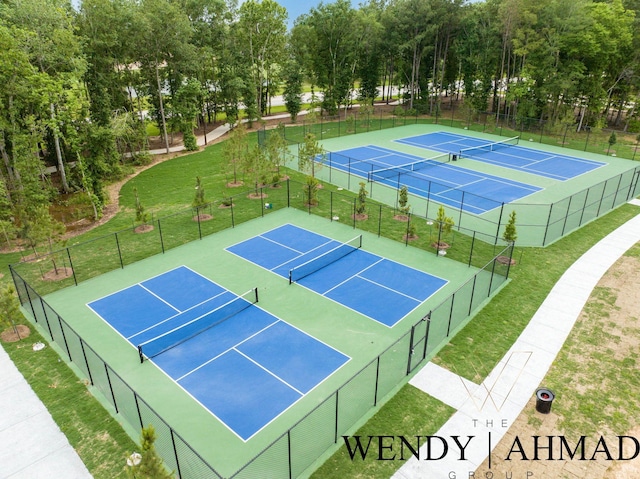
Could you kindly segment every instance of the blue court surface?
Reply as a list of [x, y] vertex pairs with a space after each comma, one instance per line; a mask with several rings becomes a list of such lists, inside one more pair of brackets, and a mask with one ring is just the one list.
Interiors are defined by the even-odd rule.
[[244, 297], [240, 297], [186, 267], [182, 266], [92, 302], [87, 305], [134, 346], [139, 347], [160, 368], [239, 437], [246, 441], [289, 407], [327, 378], [350, 359], [345, 355], [261, 309]]
[[288, 279], [292, 276], [293, 281], [374, 320], [387, 326], [392, 327], [446, 284], [445, 280], [365, 251], [357, 245], [344, 244], [308, 230], [287, 224], [227, 248], [232, 253]]
[[[478, 172], [449, 163], [444, 163], [437, 159], [427, 159], [371, 145], [331, 153], [329, 159], [332, 167], [344, 170], [382, 184], [395, 188], [405, 185], [412, 194], [433, 200], [473, 214], [482, 214], [493, 209], [500, 207], [502, 203], [509, 203], [523, 198], [541, 190], [541, 188], [512, 180]], [[450, 154], [445, 154], [443, 160], [448, 160]]]
[[470, 148], [482, 147], [491, 143], [489, 141], [447, 132], [436, 132], [397, 140], [397, 142], [431, 150], [455, 154], [460, 154], [465, 158], [484, 162], [562, 181], [570, 179], [591, 171], [605, 165], [605, 163], [528, 148], [520, 146], [506, 144], [502, 145], [498, 142], [498, 148], [492, 151], [472, 150], [465, 154], [465, 149]]

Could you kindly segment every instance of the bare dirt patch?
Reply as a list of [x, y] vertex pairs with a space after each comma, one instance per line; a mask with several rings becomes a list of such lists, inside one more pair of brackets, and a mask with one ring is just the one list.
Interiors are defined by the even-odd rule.
[[[483, 477], [490, 472], [495, 477], [527, 477], [585, 479], [640, 479], [640, 457], [627, 461], [618, 461], [618, 436], [630, 436], [640, 440], [639, 390], [632, 379], [638, 375], [637, 359], [640, 346], [640, 321], [638, 317], [638, 301], [636, 279], [640, 274], [640, 259], [625, 255], [604, 275], [585, 306], [563, 348], [541, 385], [554, 383], [555, 401], [549, 414], [540, 414], [535, 409], [534, 396], [493, 451], [491, 470], [486, 460], [476, 471], [475, 477]], [[529, 440], [529, 449], [532, 453], [531, 436], [556, 436], [554, 460], [548, 460], [548, 450], [542, 448], [539, 461], [523, 460], [519, 453], [512, 455], [510, 461], [505, 461], [516, 437]], [[586, 460], [558, 460], [559, 442], [558, 436], [563, 436], [574, 446], [582, 434], [586, 436]], [[605, 438], [612, 460], [603, 452], [593, 453], [600, 436]], [[629, 441], [631, 454], [634, 445]]]

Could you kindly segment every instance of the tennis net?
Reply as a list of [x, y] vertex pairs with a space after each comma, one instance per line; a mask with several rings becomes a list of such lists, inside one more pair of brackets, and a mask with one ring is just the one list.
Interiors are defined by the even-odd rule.
[[459, 158], [472, 157], [473, 155], [496, 151], [497, 150], [508, 147], [518, 145], [519, 141], [519, 136], [518, 136], [507, 139], [474, 147], [464, 148], [459, 151]]
[[173, 329], [146, 341], [137, 346], [141, 362], [143, 362], [145, 357], [149, 359], [158, 355], [190, 339], [227, 320], [236, 315], [258, 301], [258, 290], [255, 288], [233, 299], [213, 310], [203, 315]]
[[386, 179], [391, 178], [400, 174], [404, 174], [421, 170], [431, 167], [438, 166], [450, 162], [450, 153], [446, 153], [436, 157], [417, 161], [400, 165], [396, 165], [375, 170], [370, 171], [367, 178], [369, 182], [372, 182], [381, 179]]
[[289, 272], [289, 284], [299, 280], [335, 262], [362, 247], [362, 234], [345, 243], [343, 243], [332, 249], [312, 259], [293, 268]]

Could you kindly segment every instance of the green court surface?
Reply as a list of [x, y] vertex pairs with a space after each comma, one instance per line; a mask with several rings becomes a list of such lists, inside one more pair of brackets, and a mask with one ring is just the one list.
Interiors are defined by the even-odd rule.
[[[540, 188], [541, 190], [502, 206], [500, 202], [495, 202], [495, 207], [480, 214], [475, 214], [444, 204], [448, 214], [456, 221], [456, 226], [493, 235], [502, 230], [509, 213], [515, 210], [517, 214], [518, 246], [545, 246], [601, 215], [620, 205], [640, 193], [640, 166], [634, 161], [521, 140], [519, 146], [555, 155], [568, 156], [601, 162], [603, 166], [565, 181], [558, 180], [524, 171], [466, 158], [446, 164], [494, 177], [499, 177]], [[324, 140], [319, 142], [326, 152], [338, 152], [370, 145], [421, 158], [434, 158], [440, 156], [442, 152], [394, 141], [435, 132], [448, 132], [484, 140], [488, 143], [504, 140], [498, 136], [437, 125], [410, 125], [400, 127]], [[367, 178], [335, 168], [330, 168], [326, 159], [325, 164], [315, 172], [319, 178], [352, 191], [358, 191], [360, 182], [364, 182], [371, 198], [393, 206], [397, 204], [397, 189], [378, 182], [367, 182]], [[435, 200], [411, 194], [409, 200], [413, 213], [422, 217], [435, 218], [440, 204]], [[286, 165], [297, 169], [297, 146], [291, 146], [292, 158]], [[474, 196], [470, 193], [465, 193], [467, 199]], [[398, 186], [403, 184], [400, 176]]]
[[[289, 223], [340, 241], [348, 241], [360, 232], [337, 222], [331, 222], [297, 210], [288, 209], [276, 212], [146, 259], [46, 296], [45, 300], [171, 427], [224, 477], [233, 474], [311, 411], [369, 363], [410, 330], [412, 325], [451, 295], [479, 271], [475, 268], [368, 233], [363, 233], [362, 249], [447, 280], [447, 284], [424, 303], [391, 328], [370, 319], [297, 284], [290, 285], [284, 278], [226, 251], [228, 247], [285, 224]], [[352, 359], [246, 442], [234, 434], [151, 362], [140, 363], [138, 351], [105, 322], [90, 310], [86, 304], [182, 265], [188, 267], [234, 293], [241, 294], [253, 287], [258, 287], [261, 308], [348, 356]], [[407, 355], [398, 355], [398, 369], [406, 368]]]

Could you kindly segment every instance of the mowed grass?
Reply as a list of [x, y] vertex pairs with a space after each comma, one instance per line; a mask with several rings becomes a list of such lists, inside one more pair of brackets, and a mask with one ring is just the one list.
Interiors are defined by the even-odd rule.
[[[625, 205], [546, 248], [530, 248], [516, 253], [519, 264], [511, 269], [512, 281], [434, 358], [439, 364], [474, 381], [481, 381], [505, 353], [567, 267], [585, 251], [612, 230], [637, 214], [637, 207]], [[43, 401], [62, 428], [95, 477], [118, 477], [122, 472], [123, 459], [135, 446], [120, 426], [88, 392], [86, 387], [49, 347], [35, 364], [28, 342], [15, 345], [2, 344]], [[121, 192], [119, 214], [106, 224], [70, 241], [69, 245], [97, 238], [133, 226], [135, 215], [134, 185], [138, 190], [142, 203], [155, 218], [189, 208], [194, 195], [195, 177], [201, 176], [208, 200], [212, 201], [239, 194], [239, 189], [225, 187], [231, 176], [224, 166], [221, 143], [200, 152], [171, 159], [144, 172], [125, 184]], [[410, 386], [405, 386], [359, 430], [358, 434], [425, 435], [435, 432], [451, 413], [448, 408]], [[388, 477], [399, 464], [394, 461], [352, 462], [343, 447], [322, 466], [315, 477]], [[401, 240], [405, 225], [397, 222], [385, 222], [379, 227], [389, 236]], [[18, 253], [1, 257], [3, 265], [17, 261]], [[451, 255], [465, 242], [464, 237], [457, 236]], [[312, 213], [328, 214], [324, 200], [322, 206]], [[296, 182], [302, 180], [302, 175], [287, 171]], [[85, 397], [92, 402], [76, 407]], [[336, 190], [328, 184], [323, 194]], [[375, 213], [375, 203], [370, 203], [370, 213]], [[255, 134], [250, 134], [251, 142], [256, 141]], [[62, 371], [51, 376], [59, 367]], [[421, 232], [423, 238], [429, 233]]]
[[[640, 341], [640, 320], [638, 311], [631, 306], [619, 313], [621, 307], [617, 305], [619, 289], [605, 283], [596, 286], [579, 319], [544, 381], [557, 395], [553, 411], [561, 417], [559, 425], [568, 436], [575, 437], [586, 435], [593, 437], [607, 430], [619, 436], [627, 434], [640, 423], [640, 375], [638, 369], [640, 354], [636, 346]], [[623, 256], [631, 258], [640, 258], [640, 242]], [[614, 267], [606, 275], [622, 279], [623, 270]], [[626, 296], [622, 304], [631, 305], [633, 300]], [[629, 295], [629, 287], [626, 280], [624, 288]]]
[[[404, 453], [400, 450], [400, 440], [396, 438], [403, 435], [415, 447], [417, 443], [415, 436], [433, 435], [454, 412], [452, 408], [429, 396], [411, 385], [406, 385], [377, 412], [365, 425], [358, 429], [354, 436], [360, 436], [362, 445], [367, 451], [364, 458], [361, 453], [356, 453], [352, 460], [343, 438], [339, 438], [341, 449], [315, 471], [311, 477], [315, 479], [341, 479], [345, 478], [356, 479], [389, 478], [396, 471], [402, 455], [407, 460], [412, 454], [405, 446]], [[370, 441], [369, 436], [387, 436], [394, 437], [385, 439], [383, 447], [393, 444], [393, 448], [380, 450], [377, 437]], [[350, 439], [351, 447], [355, 450], [355, 440]], [[389, 459], [395, 456], [395, 460], [383, 460], [380, 458]]]

